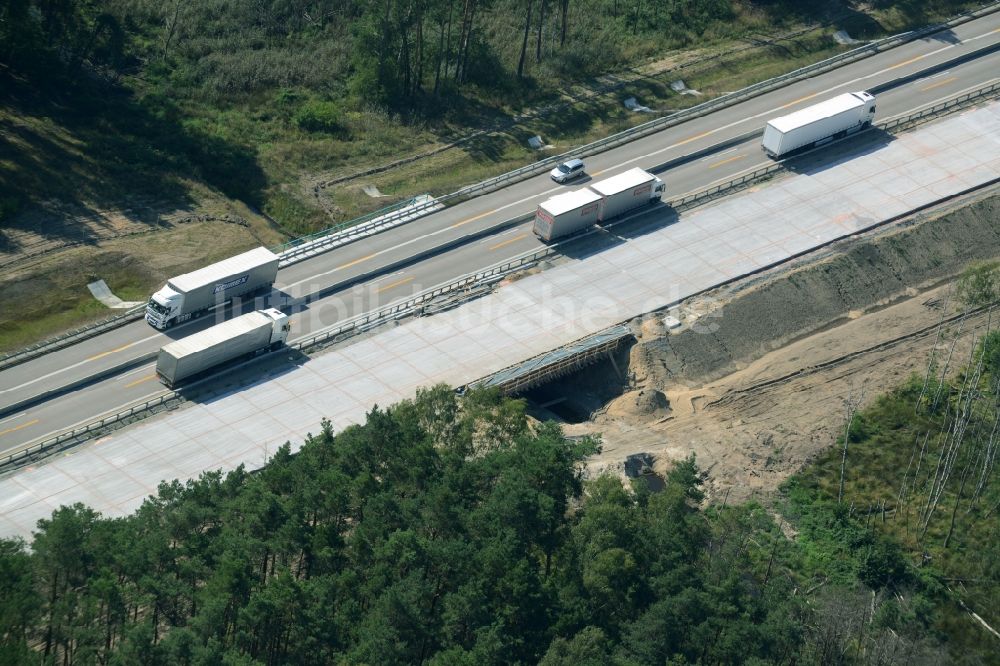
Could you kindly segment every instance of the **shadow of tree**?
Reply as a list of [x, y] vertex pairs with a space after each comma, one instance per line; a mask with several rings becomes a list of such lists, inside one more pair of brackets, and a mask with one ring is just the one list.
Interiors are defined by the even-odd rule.
[[[112, 209], [140, 210], [152, 203], [184, 209], [194, 205], [185, 180], [199, 180], [229, 197], [260, 207], [266, 181], [253, 150], [182, 122], [182, 113], [172, 102], [161, 97], [140, 98], [123, 88], [92, 81], [40, 88], [27, 81], [0, 72], [0, 188], [0, 201], [8, 202], [7, 215], [0, 216], [0, 228], [22, 228], [52, 237], [63, 236], [77, 242], [89, 240], [77, 218]], [[56, 206], [64, 215], [9, 215], [12, 201], [21, 212]], [[159, 222], [156, 213], [135, 216], [136, 221], [152, 224]], [[34, 227], [40, 217], [45, 218], [45, 228]]]
[[461, 149], [476, 160], [481, 161], [498, 162], [503, 159], [509, 139], [505, 135], [490, 134], [476, 137], [462, 144]]

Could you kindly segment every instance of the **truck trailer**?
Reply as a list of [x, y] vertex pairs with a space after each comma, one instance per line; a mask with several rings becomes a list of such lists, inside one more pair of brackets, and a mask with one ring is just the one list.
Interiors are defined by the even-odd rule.
[[154, 293], [147, 305], [145, 316], [147, 322], [156, 328], [162, 330], [200, 315], [212, 307], [225, 303], [238, 296], [271, 288], [277, 276], [279, 257], [264, 247], [260, 247], [192, 272], [171, 278], [163, 288]]
[[762, 150], [772, 158], [776, 158], [796, 150], [813, 146], [825, 140], [842, 137], [870, 126], [874, 117], [876, 106], [875, 97], [867, 92], [846, 93], [788, 115], [770, 120], [766, 125], [762, 141]]
[[287, 315], [276, 309], [271, 308], [245, 314], [168, 344], [161, 348], [157, 357], [156, 372], [162, 382], [171, 388], [183, 381], [224, 363], [269, 349], [276, 349], [285, 343], [290, 328]]
[[639, 168], [634, 168], [615, 176], [592, 184], [580, 190], [555, 196], [538, 205], [533, 228], [534, 233], [545, 242], [576, 232], [598, 222], [606, 222], [640, 206], [661, 200], [665, 185], [661, 179]]
[[597, 222], [602, 197], [588, 188], [557, 195], [541, 203], [536, 212], [533, 230], [536, 235], [546, 241], [581, 230]]

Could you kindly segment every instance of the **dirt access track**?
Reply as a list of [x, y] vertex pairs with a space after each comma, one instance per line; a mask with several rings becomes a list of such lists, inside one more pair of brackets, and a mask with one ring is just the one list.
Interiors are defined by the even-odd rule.
[[[955, 278], [971, 262], [1000, 257], [1000, 186], [891, 226], [845, 240], [766, 273], [715, 290], [632, 324], [638, 342], [611, 359], [528, 395], [534, 404], [575, 404], [577, 413], [592, 412], [586, 421], [564, 425], [567, 435], [601, 433], [604, 450], [589, 461], [590, 472], [621, 471], [626, 455], [645, 451], [654, 454], [658, 472], [693, 452], [709, 477], [706, 486], [710, 498], [767, 498], [781, 482], [835, 442], [845, 425], [848, 402], [866, 405], [916, 372], [923, 376], [933, 353], [941, 366], [951, 355], [949, 374], [965, 364], [975, 340], [987, 327], [988, 312], [963, 317], [953, 294]], [[667, 314], [682, 321], [681, 328], [668, 332], [662, 321]]]

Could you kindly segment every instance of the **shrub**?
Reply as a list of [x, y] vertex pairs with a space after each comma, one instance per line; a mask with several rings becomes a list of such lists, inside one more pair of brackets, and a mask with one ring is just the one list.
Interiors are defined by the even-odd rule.
[[965, 305], [971, 307], [977, 307], [986, 305], [997, 300], [1000, 295], [1000, 262], [992, 261], [972, 264], [964, 270], [958, 281], [957, 292], [959, 300]]

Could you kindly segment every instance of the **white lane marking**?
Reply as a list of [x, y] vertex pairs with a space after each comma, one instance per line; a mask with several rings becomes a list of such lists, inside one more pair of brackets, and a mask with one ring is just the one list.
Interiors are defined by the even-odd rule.
[[[17, 386], [0, 390], [0, 393], [6, 393], [20, 389], [84, 365], [96, 359], [86, 359], [76, 363], [25, 382]], [[161, 336], [162, 334], [158, 333], [135, 341], [117, 349], [120, 351], [141, 343], [152, 340]]]
[[477, 243], [480, 245], [489, 243], [493, 243], [499, 238], [521, 232], [522, 228], [518, 225], [507, 230], [487, 237], [482, 239]]
[[149, 366], [143, 366], [145, 367], [140, 367], [122, 374], [120, 377], [127, 377], [138, 373], [147, 371]]
[[739, 150], [738, 146], [727, 150], [715, 153], [706, 157], [700, 159], [699, 161], [703, 162], [717, 159], [719, 156], [728, 154]]
[[[121, 412], [130, 407], [144, 402], [153, 397], [164, 393], [167, 390], [163, 386], [158, 390], [144, 395], [104, 411], [97, 415], [88, 417], [70, 425], [64, 426], [48, 432], [20, 445], [23, 448], [48, 438], [54, 435], [72, 430], [80, 426], [97, 421], [110, 415]], [[150, 365], [145, 368], [147, 371], [154, 366]]]
[[9, 421], [14, 420], [21, 417], [26, 415], [28, 413], [26, 412], [22, 412], [22, 413], [11, 416], [4, 419], [0, 420], [0, 424], [5, 423]]
[[[859, 82], [879, 76], [885, 72], [903, 65], [901, 63], [880, 70], [839, 84], [818, 92], [806, 98], [811, 99], [817, 96], [832, 92]], [[788, 106], [783, 105], [708, 131], [698, 138], [703, 138], [744, 123], [777, 113]], [[904, 64], [911, 64], [918, 61], [968, 42], [983, 38], [995, 33], [995, 30], [987, 33], [945, 46], [912, 59]], [[630, 162], [657, 155], [690, 142], [686, 140], [630, 160]]]
[[960, 91], [950, 93], [944, 96], [923, 104], [905, 112], [884, 119], [879, 122], [886, 122], [901, 117], [912, 114], [922, 109], [935, 106], [940, 103], [971, 91], [988, 86], [995, 83], [1000, 82], [1000, 76], [991, 80], [976, 84]]
[[[650, 158], [691, 142], [776, 113], [789, 107], [785, 104], [774, 108], [707, 131], [693, 138], [689, 137], [678, 142], [644, 155], [640, 155], [622, 162], [604, 171], [609, 171], [642, 160]], [[808, 96], [803, 101], [879, 76], [890, 70], [914, 63], [963, 44], [996, 34], [997, 29], [983, 34], [965, 39], [915, 57], [907, 61], [886, 67], [877, 71], [836, 85]], [[451, 226], [376, 252], [365, 259], [370, 259], [449, 231]], [[555, 192], [566, 191], [564, 187], [558, 186], [539, 193], [508, 203], [493, 210], [494, 213], [543, 197]], [[339, 267], [287, 285], [282, 285], [282, 289], [289, 289], [335, 273], [343, 267]]]
[[912, 85], [917, 85], [940, 77], [950, 73], [951, 69], [946, 71], [942, 72], [915, 80]]

